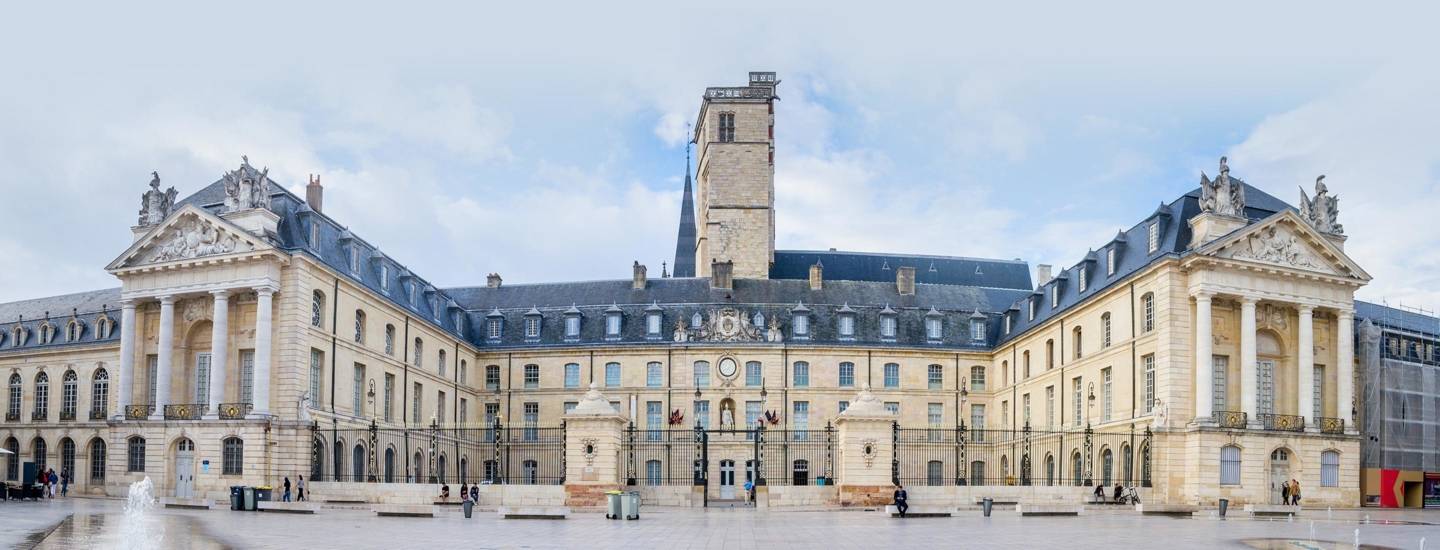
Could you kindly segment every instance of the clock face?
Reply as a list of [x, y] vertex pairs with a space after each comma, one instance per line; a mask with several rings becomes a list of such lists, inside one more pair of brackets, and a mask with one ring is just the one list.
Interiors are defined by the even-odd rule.
[[721, 360], [718, 366], [719, 373], [722, 377], [729, 378], [734, 377], [737, 371], [737, 364], [735, 360], [727, 357]]

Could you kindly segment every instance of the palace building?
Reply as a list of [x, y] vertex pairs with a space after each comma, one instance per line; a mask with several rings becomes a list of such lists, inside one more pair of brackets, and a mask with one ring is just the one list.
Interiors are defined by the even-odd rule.
[[[733, 499], [743, 480], [764, 481], [770, 505], [859, 503], [901, 481], [916, 499], [959, 500], [990, 493], [1084, 498], [1093, 484], [1139, 486], [1153, 503], [1278, 503], [1280, 482], [1299, 480], [1307, 505], [1352, 506], [1362, 503], [1362, 457], [1372, 469], [1369, 409], [1380, 392], [1357, 392], [1357, 315], [1371, 331], [1387, 309], [1353, 299], [1371, 277], [1347, 255], [1335, 199], [1321, 183], [1295, 207], [1232, 176], [1224, 158], [1214, 179], [1202, 174], [1198, 189], [1167, 201], [1059, 270], [1015, 260], [861, 252], [778, 250], [775, 235], [775, 73], [753, 72], [745, 86], [706, 88], [693, 134], [697, 166], [686, 178], [672, 272], [657, 277], [636, 261], [626, 279], [517, 285], [494, 273], [477, 286], [440, 288], [361, 237], [364, 220], [336, 220], [324, 213], [318, 176], [297, 197], [247, 161], [182, 198], [152, 178], [130, 246], [105, 267], [119, 287], [0, 304], [0, 373], [8, 382], [0, 440], [7, 450], [5, 480], [18, 484], [37, 466], [69, 473], [80, 493], [122, 495], [129, 483], [150, 476], [167, 497], [224, 499], [231, 485], [276, 485], [304, 474], [317, 492], [380, 501], [463, 481], [511, 486], [604, 483], [639, 486], [655, 502], [691, 504]], [[1433, 433], [1410, 470], [1437, 469]], [[1416, 333], [1414, 318], [1386, 324], [1390, 332]], [[619, 418], [593, 436], [587, 418]], [[1434, 375], [1434, 358], [1411, 361]]]

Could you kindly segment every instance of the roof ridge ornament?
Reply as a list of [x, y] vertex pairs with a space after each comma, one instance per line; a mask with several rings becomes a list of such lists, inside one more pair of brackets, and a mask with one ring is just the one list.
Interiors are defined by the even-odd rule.
[[175, 200], [177, 193], [173, 186], [164, 191], [160, 191], [160, 178], [157, 171], [152, 171], [152, 179], [149, 184], [150, 189], [142, 194], [142, 201], [137, 225], [143, 227], [153, 226], [164, 220], [174, 209]]
[[224, 184], [225, 198], [222, 213], [226, 213], [259, 208], [269, 209], [270, 203], [270, 181], [268, 177], [268, 167], [258, 171], [248, 162], [248, 156], [242, 156], [242, 164], [238, 169], [225, 173], [222, 178]]
[[1337, 223], [1338, 215], [1338, 196], [1328, 194], [1328, 190], [1323, 181], [1326, 175], [1319, 175], [1315, 182], [1315, 191], [1316, 195], [1312, 200], [1301, 187], [1300, 216], [1308, 223], [1319, 232], [1336, 235], [1343, 235], [1343, 225]]
[[1237, 178], [1231, 178], [1229, 174], [1228, 157], [1222, 156], [1219, 162], [1219, 176], [1213, 181], [1202, 171], [1200, 204], [1202, 212], [1237, 217], [1244, 217], [1245, 200], [1244, 181]]

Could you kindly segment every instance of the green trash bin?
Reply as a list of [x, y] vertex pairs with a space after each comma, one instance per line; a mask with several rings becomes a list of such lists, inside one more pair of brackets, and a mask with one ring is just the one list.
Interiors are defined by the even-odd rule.
[[617, 490], [618, 491], [607, 491], [607, 508], [606, 519], [621, 519], [622, 515], [622, 499], [625, 493]]

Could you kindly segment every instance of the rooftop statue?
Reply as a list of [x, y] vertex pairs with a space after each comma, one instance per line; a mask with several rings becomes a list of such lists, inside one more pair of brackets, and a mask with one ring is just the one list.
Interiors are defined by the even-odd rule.
[[223, 213], [233, 212], [258, 208], [268, 208], [270, 204], [270, 183], [268, 177], [268, 168], [261, 170], [254, 169], [248, 161], [248, 157], [242, 155], [242, 164], [237, 170], [228, 172], [223, 176], [225, 195]]
[[1315, 188], [1316, 195], [1312, 200], [1301, 187], [1300, 215], [1318, 231], [1338, 235], [1343, 234], [1343, 226], [1337, 222], [1338, 218], [1338, 196], [1330, 195], [1322, 180], [1326, 177], [1322, 175], [1316, 179]]
[[1212, 181], [1202, 172], [1200, 205], [1203, 212], [1212, 212], [1221, 215], [1243, 217], [1245, 204], [1243, 181], [1230, 178], [1227, 157], [1221, 156], [1219, 163], [1219, 176]]
[[138, 226], [150, 226], [158, 224], [166, 218], [172, 211], [177, 193], [173, 186], [164, 192], [160, 191], [160, 178], [157, 172], [152, 172], [152, 179], [149, 185], [151, 189], [142, 194], [142, 204], [139, 214]]

